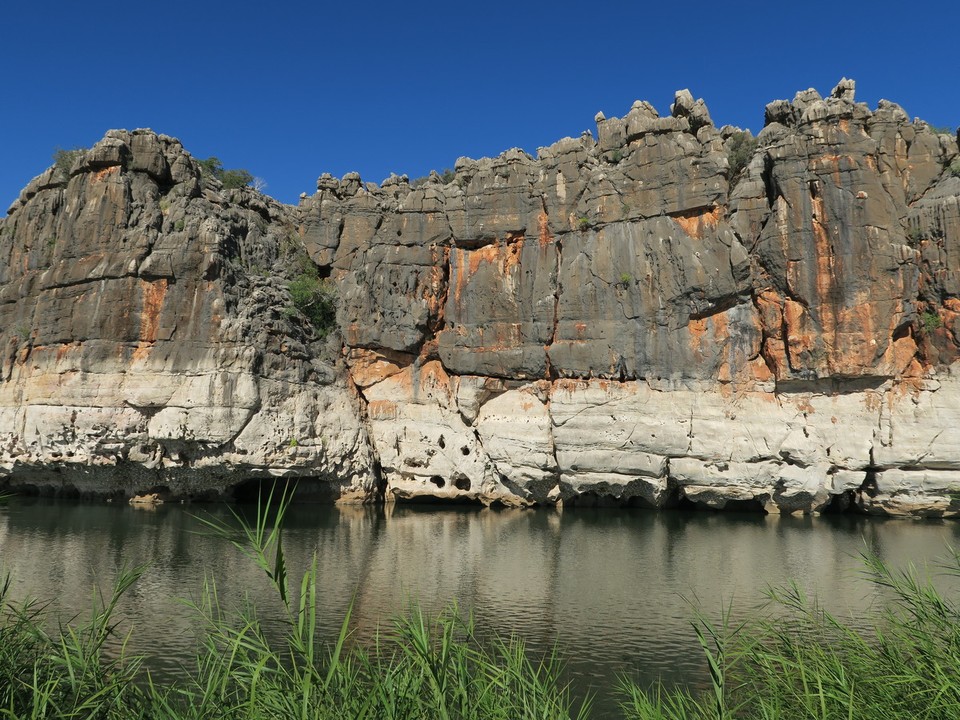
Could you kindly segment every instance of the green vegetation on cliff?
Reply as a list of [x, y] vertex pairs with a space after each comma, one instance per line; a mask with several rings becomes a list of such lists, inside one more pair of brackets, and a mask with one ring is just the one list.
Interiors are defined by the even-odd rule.
[[746, 131], [738, 131], [733, 134], [729, 140], [728, 149], [729, 179], [733, 180], [739, 176], [746, 167], [753, 155], [758, 145], [758, 140]]
[[70, 149], [58, 148], [54, 152], [52, 156], [53, 160], [58, 172], [65, 178], [69, 178], [71, 168], [78, 158], [85, 152], [85, 148], [77, 147]]
[[219, 159], [215, 155], [206, 159], [198, 161], [202, 171], [206, 175], [220, 180], [225, 189], [234, 189], [248, 186], [255, 180], [254, 176], [248, 171], [244, 169], [225, 169]]
[[298, 260], [299, 274], [287, 285], [292, 304], [288, 314], [300, 313], [304, 315], [321, 336], [325, 337], [336, 325], [336, 309], [337, 293], [336, 286], [329, 278], [321, 278], [317, 266], [304, 254]]

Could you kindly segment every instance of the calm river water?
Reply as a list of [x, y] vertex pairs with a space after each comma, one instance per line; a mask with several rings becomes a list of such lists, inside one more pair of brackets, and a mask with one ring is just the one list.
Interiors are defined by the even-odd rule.
[[[959, 544], [960, 523], [833, 516], [818, 518], [604, 509], [501, 511], [428, 507], [359, 508], [300, 505], [289, 516], [284, 539], [295, 584], [315, 552], [319, 563], [319, 612], [325, 637], [333, 639], [352, 599], [354, 637], [361, 641], [415, 601], [433, 613], [454, 602], [473, 612], [481, 631], [523, 635], [535, 652], [546, 652], [557, 642], [577, 691], [592, 687], [604, 694], [623, 672], [643, 681], [704, 683], [705, 665], [690, 626], [692, 599], [714, 617], [732, 600], [735, 615], [744, 615], [761, 602], [764, 588], [793, 579], [847, 622], [862, 625], [882, 601], [876, 589], [860, 578], [859, 552], [868, 548], [893, 565], [920, 564], [943, 555], [947, 544]], [[229, 517], [225, 506], [166, 504], [151, 512], [120, 504], [96, 504], [20, 498], [0, 506], [0, 568], [13, 576], [14, 597], [36, 597], [71, 616], [88, 611], [94, 586], [108, 588], [121, 564], [150, 566], [122, 603], [122, 615], [135, 630], [131, 650], [150, 654], [152, 668], [171, 673], [194, 656], [196, 617], [180, 599], [198, 599], [205, 575], [213, 577], [226, 605], [247, 597], [269, 609], [271, 596], [261, 573], [231, 545], [204, 535], [198, 516]]]

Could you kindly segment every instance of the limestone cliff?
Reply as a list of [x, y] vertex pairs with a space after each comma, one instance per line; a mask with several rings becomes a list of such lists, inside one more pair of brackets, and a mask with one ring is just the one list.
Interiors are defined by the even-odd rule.
[[[225, 190], [174, 139], [147, 131], [112, 131], [68, 169], [53, 167], [28, 185], [0, 225], [0, 471], [11, 486], [120, 494], [159, 489], [182, 495], [217, 495], [248, 479], [267, 475], [304, 477], [300, 484], [341, 499], [446, 498], [517, 504], [611, 502], [659, 507], [680, 503], [789, 512], [852, 508], [875, 513], [941, 515], [960, 514], [960, 172], [957, 137], [940, 134], [885, 100], [874, 110], [855, 102], [853, 82], [843, 80], [826, 99], [811, 90], [769, 105], [757, 143], [733, 127], [716, 128], [703, 102], [679, 91], [669, 117], [638, 101], [624, 118], [597, 117], [597, 131], [529, 154], [513, 149], [494, 159], [458, 160], [454, 179], [391, 177], [380, 185], [322, 175], [316, 193], [290, 208], [249, 189]], [[305, 258], [337, 287], [337, 328], [327, 336], [292, 306], [287, 288]]]

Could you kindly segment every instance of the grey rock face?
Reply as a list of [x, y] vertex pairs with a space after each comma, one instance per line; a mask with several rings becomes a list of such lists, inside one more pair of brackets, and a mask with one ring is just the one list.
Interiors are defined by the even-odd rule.
[[[847, 508], [885, 514], [960, 514], [960, 451], [955, 442], [960, 334], [960, 180], [950, 168], [958, 159], [957, 138], [937, 133], [885, 100], [874, 111], [856, 102], [854, 82], [843, 79], [826, 98], [812, 89], [766, 106], [766, 124], [742, 173], [731, 167], [729, 154], [747, 138], [735, 128], [716, 129], [704, 102], [680, 90], [667, 118], [639, 100], [622, 119], [597, 114], [597, 134], [564, 139], [532, 156], [515, 149], [491, 159], [458, 159], [454, 179], [390, 177], [377, 187], [356, 175], [319, 177], [317, 193], [288, 208], [250, 190], [227, 191], [208, 179], [176, 140], [146, 131], [113, 131], [66, 169], [52, 168], [29, 184], [0, 225], [0, 423], [2, 471], [11, 485], [71, 484], [90, 492], [130, 492], [166, 486], [176, 493], [222, 493], [239, 479], [271, 475], [316, 477], [314, 486], [342, 499], [448, 499], [519, 505], [613, 503], [661, 507], [680, 504], [798, 513]], [[337, 328], [324, 338], [292, 305], [288, 285], [307, 256], [337, 289]]]
[[144, 131], [114, 131], [77, 159], [68, 175], [51, 169], [21, 197], [0, 230], [0, 345], [4, 351], [0, 382], [0, 462], [10, 484], [110, 494], [163, 486], [181, 495], [217, 495], [247, 478], [275, 474], [304, 475], [324, 480], [333, 495], [370, 489], [370, 458], [355, 399], [334, 368], [312, 350], [311, 330], [283, 311], [290, 303], [282, 274], [290, 262], [284, 257], [293, 211], [251, 191], [222, 192], [202, 178], [196, 163], [175, 140]]

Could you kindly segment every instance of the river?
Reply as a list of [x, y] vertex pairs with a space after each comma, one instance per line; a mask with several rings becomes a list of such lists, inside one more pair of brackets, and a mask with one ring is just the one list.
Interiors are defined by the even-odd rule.
[[[735, 618], [746, 615], [761, 602], [764, 588], [794, 580], [845, 622], [864, 626], [883, 601], [879, 590], [862, 579], [859, 552], [868, 549], [892, 565], [921, 564], [944, 555], [946, 544], [958, 544], [960, 522], [879, 519], [852, 516], [794, 517], [695, 512], [654, 512], [632, 509], [504, 510], [411, 506], [375, 508], [294, 505], [285, 525], [284, 543], [295, 583], [315, 552], [319, 569], [319, 612], [323, 637], [334, 638], [352, 601], [352, 636], [360, 643], [372, 637], [379, 626], [414, 603], [436, 613], [453, 601], [474, 614], [481, 633], [520, 634], [535, 653], [545, 653], [557, 643], [576, 691], [592, 688], [606, 698], [620, 673], [648, 682], [703, 684], [705, 665], [690, 625], [694, 604], [714, 618], [731, 602]], [[271, 616], [275, 604], [262, 574], [230, 544], [207, 535], [198, 517], [230, 518], [227, 506], [166, 504], [149, 511], [118, 503], [87, 503], [16, 497], [0, 507], [0, 568], [12, 575], [14, 598], [37, 597], [68, 617], [89, 612], [94, 587], [108, 588], [120, 566], [145, 564], [149, 567], [120, 604], [125, 628], [134, 628], [129, 650], [150, 654], [150, 666], [162, 675], [173, 674], [193, 657], [197, 616], [182, 600], [199, 600], [205, 576], [214, 578], [225, 606], [249, 598]]]

